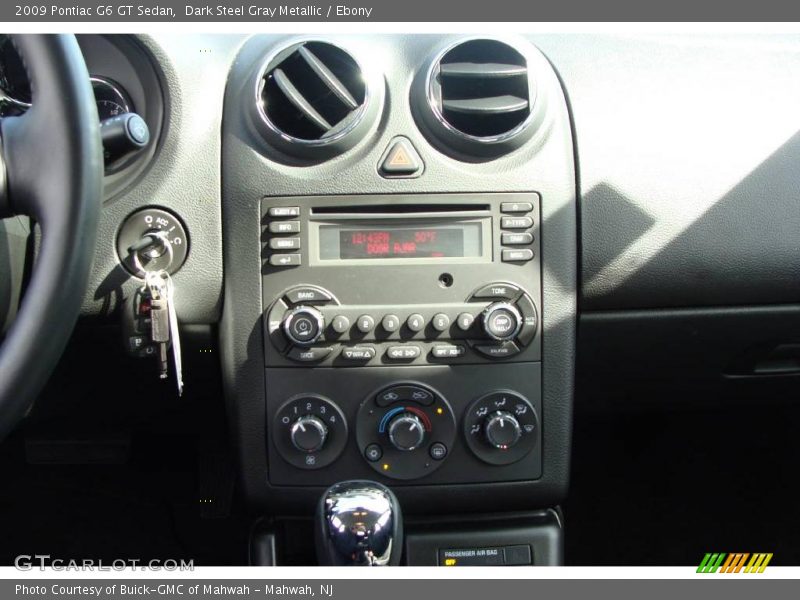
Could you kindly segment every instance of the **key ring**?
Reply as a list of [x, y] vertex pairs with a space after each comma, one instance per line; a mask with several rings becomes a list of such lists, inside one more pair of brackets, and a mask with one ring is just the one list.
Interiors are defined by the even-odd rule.
[[[158, 270], [167, 271], [173, 263], [174, 257], [174, 252], [166, 232], [160, 231], [149, 234], [160, 238], [165, 248], [167, 259], [166, 265]], [[137, 272], [146, 275], [150, 270], [146, 269], [142, 262], [138, 251], [133, 251], [132, 256], [133, 264]], [[162, 255], [155, 258], [161, 258]]]

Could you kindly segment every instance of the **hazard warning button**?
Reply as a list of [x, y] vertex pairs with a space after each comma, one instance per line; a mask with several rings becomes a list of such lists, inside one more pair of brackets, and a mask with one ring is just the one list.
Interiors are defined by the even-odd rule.
[[404, 137], [396, 137], [389, 144], [383, 156], [379, 165], [379, 172], [385, 177], [415, 177], [420, 175], [423, 168], [423, 164], [419, 155], [409, 140]]

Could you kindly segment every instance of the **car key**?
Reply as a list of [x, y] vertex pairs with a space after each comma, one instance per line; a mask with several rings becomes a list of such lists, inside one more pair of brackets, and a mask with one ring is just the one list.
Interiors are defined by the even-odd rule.
[[149, 272], [146, 277], [145, 284], [150, 296], [150, 305], [151, 327], [150, 336], [152, 341], [158, 346], [159, 376], [162, 380], [167, 378], [169, 370], [168, 361], [168, 347], [171, 337], [169, 306], [166, 283], [160, 272]]
[[183, 389], [181, 348], [179, 334], [177, 317], [174, 299], [174, 283], [168, 272], [164, 271], [162, 276], [166, 284], [166, 296], [169, 321], [170, 336], [172, 343], [172, 351], [175, 370], [175, 374], [178, 396], [182, 396]]

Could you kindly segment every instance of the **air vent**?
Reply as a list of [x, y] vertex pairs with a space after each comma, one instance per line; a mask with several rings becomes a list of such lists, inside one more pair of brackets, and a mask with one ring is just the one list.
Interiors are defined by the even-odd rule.
[[257, 84], [257, 106], [260, 119], [266, 127], [267, 139], [290, 153], [301, 158], [328, 157], [343, 152], [356, 143], [361, 136], [354, 135], [364, 120], [370, 99], [370, 91], [361, 68], [351, 55], [339, 47], [325, 42], [307, 41], [292, 46], [275, 55], [261, 72]]
[[526, 130], [531, 123], [535, 99], [535, 89], [529, 76], [528, 61], [522, 53], [510, 45], [496, 40], [477, 39], [463, 42], [448, 49], [432, 64], [423, 83], [425, 106], [418, 107], [431, 133], [456, 153], [489, 157], [503, 154], [519, 146], [531, 136]]

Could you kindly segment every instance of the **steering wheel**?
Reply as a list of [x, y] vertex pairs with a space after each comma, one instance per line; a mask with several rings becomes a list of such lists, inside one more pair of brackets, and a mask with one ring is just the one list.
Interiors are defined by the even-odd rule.
[[61, 356], [79, 314], [91, 267], [102, 199], [103, 163], [97, 112], [88, 72], [76, 39], [71, 35], [17, 35], [10, 38], [25, 65], [32, 92], [32, 106], [24, 115], [0, 119], [0, 218], [16, 215], [30, 215], [41, 227], [41, 244], [31, 277], [15, 320], [0, 348], [0, 441], [4, 438], [25, 414]]

